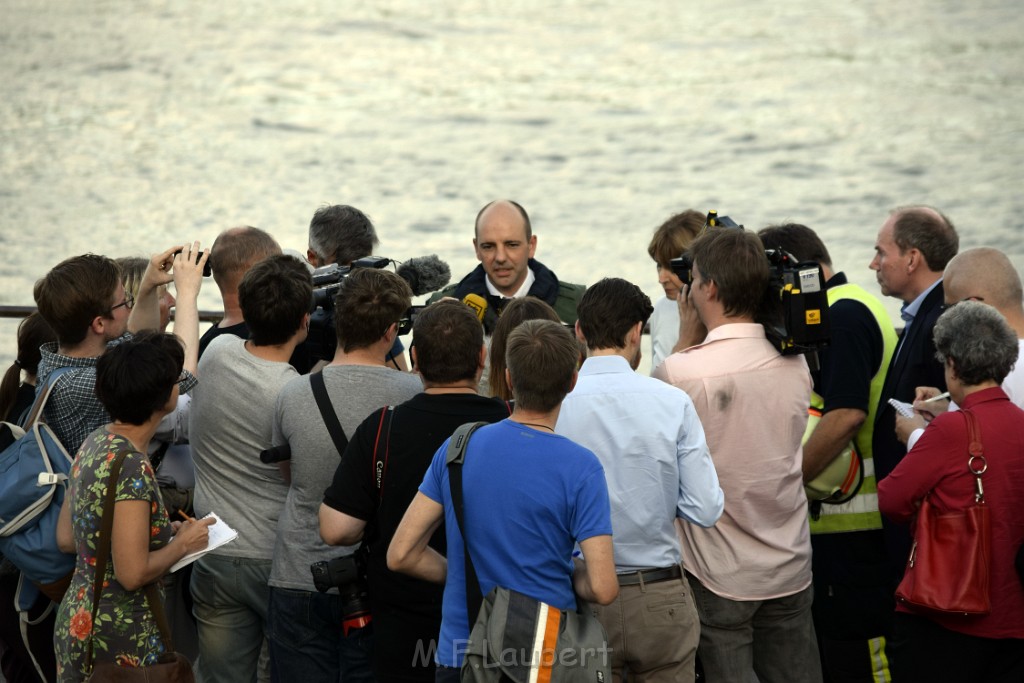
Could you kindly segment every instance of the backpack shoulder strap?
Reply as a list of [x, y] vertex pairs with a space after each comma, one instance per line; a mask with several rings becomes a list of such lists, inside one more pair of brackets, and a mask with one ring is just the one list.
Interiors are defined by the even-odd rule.
[[467, 614], [472, 623], [480, 609], [483, 599], [481, 588], [470, 555], [464, 517], [464, 509], [462, 469], [466, 449], [471, 435], [479, 428], [489, 423], [485, 422], [475, 422], [461, 425], [455, 431], [449, 441], [446, 453], [446, 463], [449, 473], [449, 486], [456, 519], [463, 542], [466, 588]]
[[334, 410], [327, 391], [322, 371], [310, 374], [312, 391], [323, 420], [328, 430], [340, 457], [344, 452], [348, 444], [348, 440]]
[[[460, 426], [456, 429], [449, 441], [446, 453], [446, 463], [449, 467], [453, 464], [459, 465], [463, 465], [465, 451], [470, 437], [478, 428], [487, 424], [487, 422], [479, 421], [480, 422], [467, 423]], [[453, 501], [456, 499], [453, 494]]]
[[45, 384], [42, 388], [37, 389], [36, 397], [25, 419], [20, 426], [26, 428], [30, 427], [38, 421], [45, 422], [43, 412], [47, 403], [53, 388], [58, 378], [68, 372], [77, 368], [70, 366], [66, 366], [54, 370], [50, 373]]

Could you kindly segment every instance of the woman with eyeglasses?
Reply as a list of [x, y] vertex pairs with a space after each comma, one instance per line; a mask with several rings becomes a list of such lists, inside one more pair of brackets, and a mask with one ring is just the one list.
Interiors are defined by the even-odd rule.
[[[898, 601], [893, 633], [888, 647], [894, 681], [1024, 681], [1024, 584], [1013, 563], [1024, 541], [1024, 508], [1020, 497], [1024, 487], [1024, 411], [1012, 403], [1000, 385], [1018, 359], [1018, 337], [994, 307], [968, 300], [945, 311], [934, 327], [934, 342], [951, 397], [961, 410], [939, 414], [891, 474], [878, 483], [879, 510], [894, 522], [911, 523], [925, 497], [939, 513], [962, 511], [976, 504], [976, 472], [981, 472], [984, 500], [991, 518], [990, 613], [976, 616], [929, 612]], [[970, 458], [966, 412], [973, 414], [979, 426], [984, 459]]]

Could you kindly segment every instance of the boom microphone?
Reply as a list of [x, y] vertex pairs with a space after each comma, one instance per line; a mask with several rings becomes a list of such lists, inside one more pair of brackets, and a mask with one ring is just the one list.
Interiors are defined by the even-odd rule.
[[421, 295], [436, 291], [447, 285], [451, 279], [450, 267], [436, 255], [411, 258], [398, 266], [396, 271], [399, 276], [406, 280], [415, 296]]

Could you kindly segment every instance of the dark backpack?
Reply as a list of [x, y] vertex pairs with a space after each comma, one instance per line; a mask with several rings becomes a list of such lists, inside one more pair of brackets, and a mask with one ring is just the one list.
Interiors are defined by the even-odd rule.
[[[55, 370], [37, 396], [23, 430], [19, 426], [4, 422], [0, 424], [0, 538], [0, 553], [11, 562], [48, 597], [58, 602], [66, 589], [75, 565], [75, 555], [58, 550], [56, 539], [57, 524], [73, 460], [50, 428], [43, 422], [42, 413], [56, 379], [72, 367]], [[21, 590], [18, 597], [19, 609], [27, 610], [36, 600], [36, 594], [30, 590]]]

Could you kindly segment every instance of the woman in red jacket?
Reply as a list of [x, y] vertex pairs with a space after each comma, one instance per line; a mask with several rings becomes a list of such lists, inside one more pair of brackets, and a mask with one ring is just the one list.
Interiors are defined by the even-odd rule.
[[[978, 420], [987, 468], [982, 477], [985, 497], [992, 521], [991, 572], [991, 612], [984, 616], [969, 616], [915, 612], [908, 605], [898, 605], [890, 651], [894, 681], [1024, 681], [1024, 585], [1013, 564], [1024, 538], [1024, 411], [1012, 404], [999, 385], [1018, 359], [1018, 339], [995, 308], [971, 300], [958, 304], [940, 317], [933, 332], [938, 357], [943, 363], [951, 397], [963, 411], [971, 411]], [[893, 472], [878, 484], [879, 510], [893, 521], [910, 522], [926, 494], [938, 512], [957, 511], [974, 505], [975, 477], [968, 469], [968, 443], [967, 420], [960, 410], [940, 414]]]

